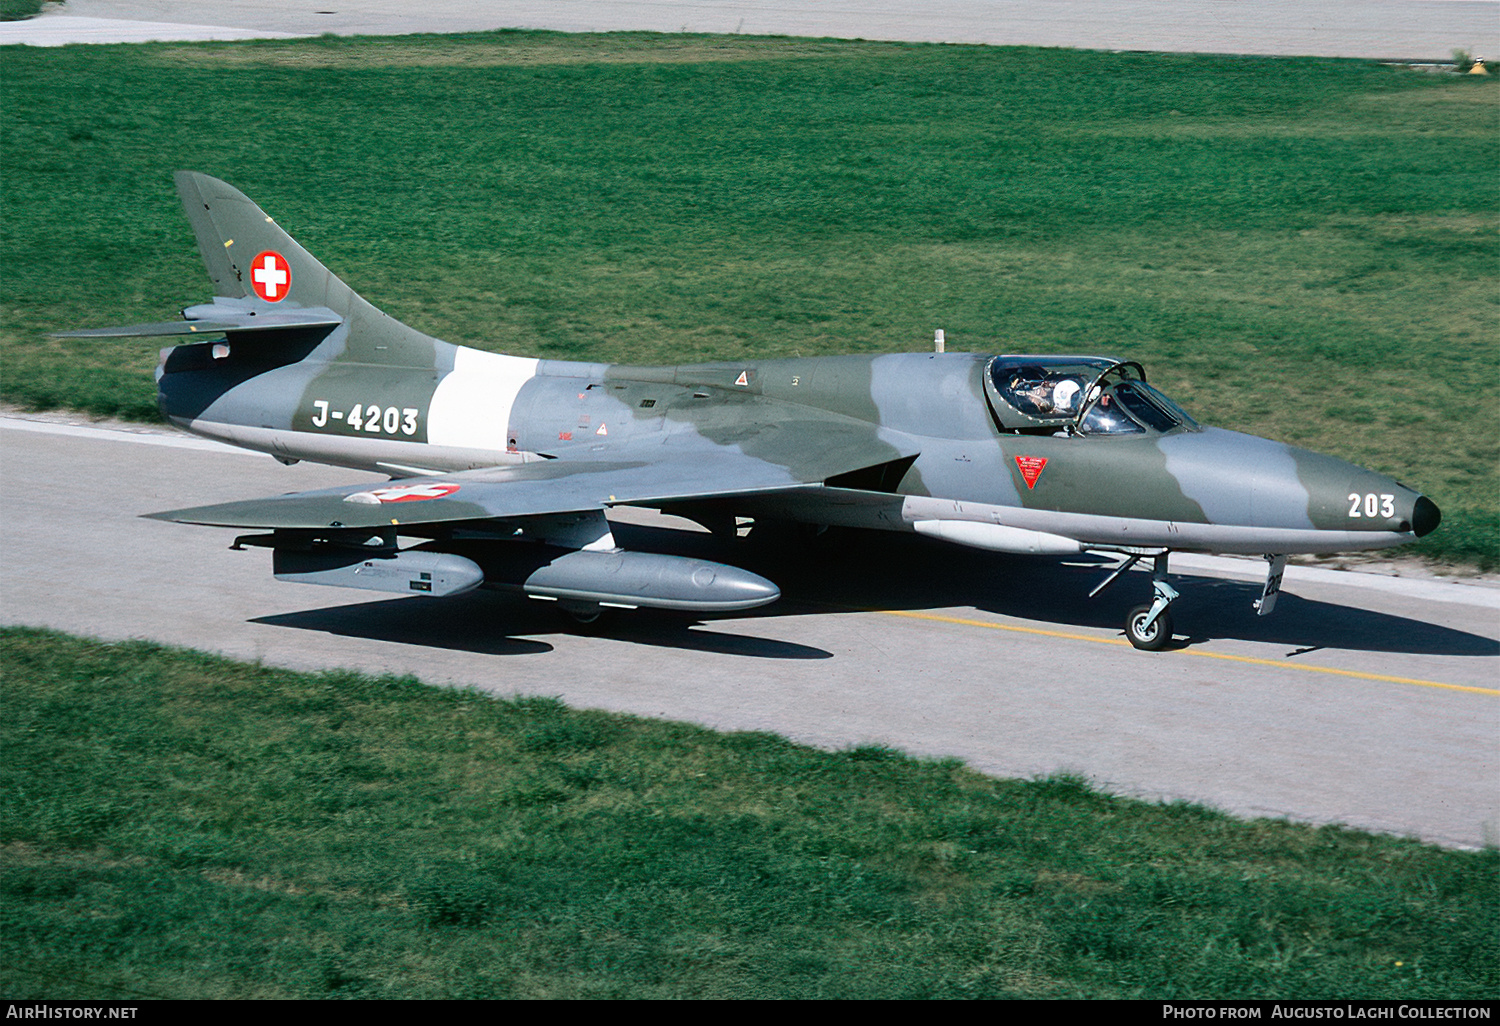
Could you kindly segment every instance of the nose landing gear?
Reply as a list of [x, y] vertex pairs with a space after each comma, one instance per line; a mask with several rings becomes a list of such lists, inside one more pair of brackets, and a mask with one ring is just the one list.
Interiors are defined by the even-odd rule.
[[1172, 613], [1167, 612], [1167, 608], [1178, 596], [1178, 590], [1167, 582], [1167, 556], [1172, 555], [1167, 549], [1136, 549], [1089, 594], [1091, 598], [1108, 588], [1124, 573], [1148, 555], [1154, 560], [1151, 577], [1152, 601], [1144, 606], [1137, 606], [1125, 615], [1125, 636], [1130, 637], [1130, 644], [1147, 652], [1161, 651], [1172, 638]]
[[[1172, 637], [1172, 622], [1169, 607], [1180, 595], [1167, 581], [1169, 551], [1137, 550], [1111, 572], [1105, 580], [1090, 592], [1091, 599], [1147, 555], [1153, 556], [1153, 602], [1133, 607], [1127, 614], [1125, 628], [1126, 637], [1137, 650], [1159, 651], [1169, 643]], [[1286, 560], [1286, 555], [1269, 554], [1264, 557], [1269, 565], [1261, 596], [1254, 604], [1257, 615], [1270, 615], [1280, 591]]]
[[1145, 556], [1153, 556], [1153, 599], [1151, 603], [1134, 607], [1127, 614], [1125, 626], [1126, 636], [1135, 648], [1147, 651], [1159, 651], [1170, 641], [1172, 636], [1172, 622], [1168, 607], [1180, 594], [1167, 582], [1169, 550], [1136, 550], [1128, 553], [1128, 558], [1111, 572], [1108, 577], [1089, 593], [1090, 599], [1100, 593]]
[[1154, 601], [1147, 605], [1141, 605], [1131, 609], [1126, 618], [1126, 634], [1133, 647], [1146, 651], [1160, 651], [1172, 638], [1172, 621], [1169, 611], [1170, 604], [1180, 595], [1166, 580], [1168, 569], [1168, 553], [1155, 556], [1153, 578]]

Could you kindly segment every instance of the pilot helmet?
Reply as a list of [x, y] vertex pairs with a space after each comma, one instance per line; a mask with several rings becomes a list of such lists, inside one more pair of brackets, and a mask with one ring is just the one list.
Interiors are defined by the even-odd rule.
[[1082, 390], [1078, 381], [1073, 378], [1064, 378], [1055, 385], [1052, 391], [1052, 402], [1055, 409], [1062, 412], [1071, 412], [1076, 410], [1078, 397]]

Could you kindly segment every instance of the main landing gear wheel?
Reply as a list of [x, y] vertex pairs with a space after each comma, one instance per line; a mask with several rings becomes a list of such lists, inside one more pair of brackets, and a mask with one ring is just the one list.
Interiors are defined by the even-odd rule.
[[598, 635], [608, 629], [612, 621], [611, 610], [607, 610], [594, 603], [565, 603], [560, 604], [559, 612], [562, 627], [565, 632], [579, 635], [590, 636]]
[[1147, 651], [1160, 651], [1172, 638], [1172, 624], [1169, 612], [1164, 609], [1152, 621], [1151, 616], [1155, 604], [1147, 604], [1135, 607], [1129, 612], [1126, 622], [1126, 633], [1132, 645], [1137, 649]]

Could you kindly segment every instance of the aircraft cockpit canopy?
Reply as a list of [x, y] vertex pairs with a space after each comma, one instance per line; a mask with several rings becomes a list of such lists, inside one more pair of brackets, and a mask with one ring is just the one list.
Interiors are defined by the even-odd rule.
[[1144, 370], [1138, 363], [1093, 356], [1022, 356], [996, 356], [990, 361], [985, 374], [985, 388], [993, 412], [1002, 429], [1019, 433], [1114, 435], [1163, 433], [1181, 428], [1195, 429], [1199, 427], [1181, 407], [1146, 382]]

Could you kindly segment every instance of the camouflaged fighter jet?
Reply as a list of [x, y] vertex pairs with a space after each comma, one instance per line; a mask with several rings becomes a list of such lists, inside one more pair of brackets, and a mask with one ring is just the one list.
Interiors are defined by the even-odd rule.
[[454, 595], [482, 585], [513, 588], [588, 619], [605, 606], [730, 612], [777, 600], [776, 585], [737, 567], [677, 556], [622, 551], [604, 514], [618, 504], [654, 508], [732, 529], [735, 516], [910, 532], [999, 552], [1056, 555], [1109, 552], [1122, 560], [1091, 596], [1143, 558], [1154, 559], [1153, 601], [1130, 610], [1125, 631], [1136, 648], [1158, 649], [1171, 639], [1168, 555], [1174, 551], [1260, 554], [1269, 561], [1258, 612], [1272, 611], [1287, 555], [1389, 547], [1432, 532], [1441, 517], [1436, 504], [1405, 485], [1346, 462], [1253, 436], [1202, 426], [1148, 382], [1140, 364], [1107, 356], [916, 353], [640, 367], [523, 358], [449, 345], [388, 318], [328, 271], [238, 190], [203, 174], [180, 172], [176, 184], [215, 289], [213, 302], [184, 309], [182, 321], [68, 333], [72, 338], [167, 336], [184, 344], [163, 350], [157, 373], [162, 414], [188, 431], [270, 454], [285, 463], [307, 460], [388, 474], [392, 481], [153, 514], [166, 521], [260, 530], [234, 543], [271, 548], [277, 578], [408, 594]]

